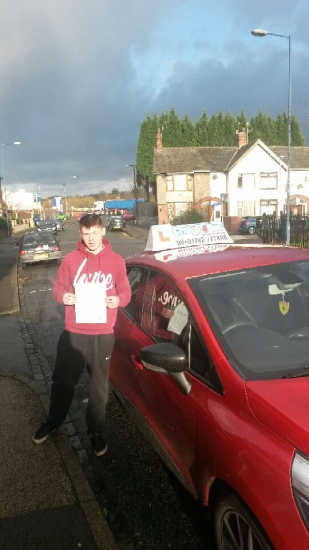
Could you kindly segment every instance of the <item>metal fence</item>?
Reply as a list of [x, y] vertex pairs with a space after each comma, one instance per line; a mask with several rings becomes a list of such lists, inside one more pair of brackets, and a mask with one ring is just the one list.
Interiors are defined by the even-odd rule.
[[[273, 215], [269, 215], [263, 214], [263, 217], [257, 218], [256, 227], [256, 232], [262, 238], [263, 243], [280, 244], [284, 244], [286, 241], [286, 214], [282, 213], [278, 216], [275, 212]], [[292, 246], [296, 246], [309, 248], [309, 217], [300, 215], [290, 215], [290, 243]]]

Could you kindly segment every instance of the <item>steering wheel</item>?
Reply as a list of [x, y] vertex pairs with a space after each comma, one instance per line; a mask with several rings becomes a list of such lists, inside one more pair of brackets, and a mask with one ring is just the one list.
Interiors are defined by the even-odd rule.
[[242, 327], [253, 327], [257, 328], [257, 326], [252, 320], [252, 322], [248, 320], [243, 320], [245, 321], [235, 321], [231, 323], [224, 327], [223, 331], [222, 329], [222, 334], [225, 334], [235, 329]]

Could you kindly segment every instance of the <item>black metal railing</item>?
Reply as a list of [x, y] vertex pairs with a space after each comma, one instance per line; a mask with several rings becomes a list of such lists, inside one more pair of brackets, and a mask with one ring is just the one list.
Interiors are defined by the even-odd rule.
[[[263, 242], [267, 244], [285, 244], [286, 240], [286, 214], [281, 212], [278, 216], [276, 213], [269, 215], [264, 214], [259, 218], [257, 218], [256, 229], [257, 233], [261, 238]], [[296, 246], [309, 248], [309, 217], [300, 215], [290, 215], [290, 243], [292, 246]]]

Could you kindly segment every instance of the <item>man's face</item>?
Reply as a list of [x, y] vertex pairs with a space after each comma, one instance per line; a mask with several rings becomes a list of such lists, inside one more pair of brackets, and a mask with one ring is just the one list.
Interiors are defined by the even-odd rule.
[[105, 228], [98, 226], [94, 226], [89, 228], [85, 227], [80, 227], [80, 236], [89, 252], [96, 254], [99, 253], [102, 248], [102, 238], [105, 233]]

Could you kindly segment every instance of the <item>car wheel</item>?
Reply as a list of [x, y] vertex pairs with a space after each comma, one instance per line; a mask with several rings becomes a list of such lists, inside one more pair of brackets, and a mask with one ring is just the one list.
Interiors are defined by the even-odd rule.
[[251, 228], [250, 226], [248, 230], [249, 234], [253, 235], [254, 233], [255, 235], [256, 230], [255, 227], [251, 226]]
[[57, 259], [56, 262], [57, 265], [59, 266], [61, 263], [61, 259]]
[[27, 265], [26, 263], [20, 263], [21, 270], [22, 269], [26, 269]]
[[215, 534], [218, 550], [225, 550], [229, 549], [240, 550], [244, 549], [265, 550], [271, 550], [271, 546], [258, 523], [237, 497], [231, 494], [227, 494], [222, 496], [215, 506], [214, 519]]

